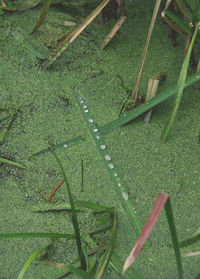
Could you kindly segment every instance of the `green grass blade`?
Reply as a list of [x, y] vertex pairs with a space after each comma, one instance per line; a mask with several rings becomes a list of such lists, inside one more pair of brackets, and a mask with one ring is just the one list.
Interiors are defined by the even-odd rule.
[[170, 19], [186, 33], [191, 36], [192, 35], [192, 31], [190, 27], [189, 29], [189, 26], [179, 17], [175, 15], [175, 14], [168, 10], [165, 10], [165, 13], [169, 18]]
[[79, 256], [81, 264], [81, 267], [84, 271], [86, 268], [86, 264], [84, 256], [82, 249], [80, 233], [80, 229], [79, 228], [75, 206], [72, 195], [71, 191], [66, 174], [61, 162], [57, 155], [54, 151], [52, 147], [49, 148], [57, 161], [65, 181], [67, 193], [69, 200], [72, 212], [72, 221], [75, 233], [77, 246]]
[[114, 213], [113, 220], [113, 224], [111, 234], [111, 236], [108, 242], [106, 250], [104, 254], [98, 267], [95, 275], [95, 279], [99, 279], [103, 278], [104, 273], [109, 263], [113, 252], [116, 236], [117, 219], [117, 215], [115, 211]]
[[53, 243], [49, 244], [48, 245], [33, 252], [26, 262], [19, 274], [17, 278], [17, 279], [21, 279], [23, 278], [25, 273], [30, 265], [41, 253], [46, 252], [47, 252], [50, 247], [52, 244]]
[[[133, 120], [140, 115], [157, 105], [163, 102], [177, 93], [177, 85], [174, 86], [169, 88], [160, 93], [158, 93], [158, 95], [130, 111], [124, 113], [124, 115], [109, 123], [103, 126], [99, 127], [101, 134], [105, 134], [115, 129], [124, 125]], [[191, 75], [186, 81], [183, 88], [186, 88], [190, 86], [200, 80], [200, 73], [198, 73]]]
[[164, 142], [167, 138], [168, 137], [173, 125], [182, 97], [186, 78], [189, 64], [191, 54], [195, 40], [199, 27], [199, 26], [197, 23], [194, 34], [191, 41], [189, 48], [182, 67], [177, 85], [177, 92], [172, 111], [168, 121], [165, 127], [161, 137], [161, 141]]
[[41, 25], [45, 18], [49, 8], [51, 4], [51, 0], [45, 0], [43, 5], [39, 19], [33, 29], [31, 33], [32, 34], [38, 31]]
[[172, 239], [173, 246], [175, 253], [176, 260], [177, 264], [178, 276], [179, 279], [183, 279], [183, 273], [181, 257], [180, 252], [178, 240], [176, 229], [174, 222], [173, 214], [171, 206], [170, 199], [168, 199], [165, 205], [165, 210], [169, 227]]
[[182, 248], [193, 244], [200, 240], [200, 234], [199, 234], [195, 235], [195, 236], [182, 241], [179, 243], [179, 247]]
[[92, 115], [91, 114], [87, 105], [87, 104], [79, 94], [77, 90], [75, 90], [74, 93], [75, 96], [78, 104], [84, 116], [89, 128], [90, 132], [94, 139], [99, 153], [103, 159], [106, 168], [114, 185], [116, 190], [128, 216], [131, 223], [137, 235], [139, 235], [142, 227], [140, 219], [133, 205], [129, 196], [117, 171], [115, 166], [114, 165], [111, 157], [109, 154], [108, 149], [103, 140], [103, 138], [101, 134], [97, 125], [96, 125]]
[[0, 233], [0, 239], [5, 239], [22, 238], [53, 238], [57, 239], [64, 238], [71, 239], [75, 239], [75, 235], [73, 234], [69, 234], [51, 233]]
[[[85, 138], [82, 136], [78, 136], [74, 137], [66, 141], [54, 145], [54, 150], [57, 150], [58, 149], [71, 147], [72, 145], [81, 143]], [[31, 155], [32, 156], [37, 157], [37, 156], [45, 154], [50, 153], [49, 147], [45, 149], [41, 150]]]
[[8, 164], [14, 166], [21, 168], [24, 168], [22, 169], [27, 168], [25, 166], [19, 163], [15, 162], [11, 160], [10, 160], [0, 157], [0, 163]]

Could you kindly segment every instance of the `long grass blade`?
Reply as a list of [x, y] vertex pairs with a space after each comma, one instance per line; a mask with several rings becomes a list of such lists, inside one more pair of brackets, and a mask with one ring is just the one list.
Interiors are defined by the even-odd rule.
[[82, 250], [82, 246], [81, 242], [80, 231], [78, 223], [77, 216], [73, 199], [71, 191], [66, 174], [61, 162], [57, 155], [53, 149], [54, 148], [50, 146], [49, 148], [57, 161], [65, 181], [67, 193], [69, 200], [72, 212], [72, 221], [75, 233], [77, 246], [79, 256], [81, 264], [81, 267], [84, 271], [86, 268], [86, 264], [84, 254]]
[[161, 137], [161, 141], [164, 142], [167, 138], [173, 125], [182, 97], [186, 78], [189, 64], [191, 54], [195, 40], [199, 28], [199, 24], [197, 24], [195, 30], [195, 31], [186, 56], [181, 70], [179, 79], [177, 85], [177, 90], [176, 97], [171, 114], [167, 123], [164, 129], [163, 133]]
[[71, 239], [75, 239], [75, 235], [73, 234], [69, 234], [51, 233], [0, 233], [0, 239], [5, 239], [22, 238], [53, 238], [57, 239], [64, 238]]
[[177, 264], [178, 276], [179, 279], [183, 279], [183, 273], [181, 257], [180, 252], [178, 240], [176, 229], [174, 222], [173, 214], [171, 206], [170, 199], [168, 199], [167, 203], [166, 201], [165, 210], [169, 227], [172, 239], [173, 246], [175, 253], [176, 260]]
[[31, 264], [40, 254], [45, 252], [46, 253], [49, 249], [51, 247], [52, 243], [48, 244], [48, 245], [33, 252], [29, 258], [27, 260], [25, 264], [21, 270], [17, 278], [18, 279], [22, 279], [28, 268]]
[[[99, 127], [99, 132], [100, 130], [101, 134], [105, 134], [113, 130], [126, 124], [145, 112], [176, 94], [177, 90], [177, 85], [174, 86], [169, 88], [160, 93], [155, 97], [137, 107], [132, 110], [127, 112], [122, 116], [111, 122], [101, 127]], [[190, 86], [200, 80], [200, 73], [196, 73], [192, 75], [185, 81], [184, 85], [184, 89]]]
[[147, 220], [144, 226], [140, 235], [131, 251], [124, 264], [123, 269], [123, 274], [125, 273], [128, 268], [132, 265], [143, 246], [145, 242], [149, 236], [153, 228], [154, 227], [158, 217], [160, 214], [168, 199], [168, 195], [164, 193], [159, 193], [158, 197]]
[[116, 168], [113, 163], [111, 156], [109, 155], [108, 148], [104, 142], [101, 134], [97, 125], [96, 125], [92, 115], [91, 114], [87, 104], [81, 96], [80, 97], [77, 90], [75, 90], [74, 93], [75, 96], [78, 104], [84, 116], [89, 128], [90, 132], [94, 139], [99, 153], [103, 159], [104, 163], [117, 192], [122, 203], [125, 209], [131, 223], [135, 230], [137, 235], [139, 235], [142, 227], [141, 222], [136, 210], [133, 205], [130, 198], [116, 169]]

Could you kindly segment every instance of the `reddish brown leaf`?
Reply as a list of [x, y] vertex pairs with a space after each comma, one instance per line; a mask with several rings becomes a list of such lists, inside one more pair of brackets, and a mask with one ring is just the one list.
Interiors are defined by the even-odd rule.
[[160, 192], [162, 193], [159, 193], [158, 197], [146, 222], [141, 233], [136, 242], [132, 250], [124, 263], [123, 272], [123, 274], [134, 261], [144, 244], [153, 228], [155, 224], [160, 213], [165, 205], [165, 204], [168, 199], [168, 195], [164, 193]]

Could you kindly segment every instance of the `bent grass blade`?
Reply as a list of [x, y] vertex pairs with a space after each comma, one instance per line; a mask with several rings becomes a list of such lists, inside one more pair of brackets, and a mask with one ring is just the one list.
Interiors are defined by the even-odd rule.
[[80, 233], [79, 225], [78, 223], [77, 216], [75, 208], [75, 204], [73, 199], [71, 191], [66, 174], [62, 164], [60, 160], [54, 150], [52, 146], [49, 146], [50, 151], [51, 151], [59, 165], [63, 177], [65, 182], [67, 193], [67, 194], [71, 208], [72, 214], [72, 220], [74, 231], [75, 233], [77, 246], [79, 257], [81, 263], [81, 267], [84, 271], [86, 268], [86, 264], [84, 254], [82, 248]]
[[21, 270], [17, 278], [17, 279], [21, 279], [25, 276], [24, 275], [28, 268], [35, 259], [42, 253], [47, 252], [52, 245], [52, 243], [51, 243], [46, 246], [37, 250], [35, 250], [27, 260], [25, 264]]
[[184, 87], [184, 85], [187, 74], [190, 58], [195, 40], [198, 32], [199, 26], [199, 24], [196, 24], [196, 26], [195, 31], [186, 56], [182, 67], [177, 85], [177, 89], [176, 98], [174, 102], [173, 109], [170, 116], [168, 121], [165, 127], [161, 137], [161, 141], [164, 142], [165, 142], [172, 128], [175, 118], [177, 114], [180, 103], [182, 98]]
[[87, 104], [79, 94], [77, 90], [75, 90], [74, 93], [75, 96], [78, 104], [84, 116], [89, 128], [90, 132], [94, 139], [99, 153], [103, 159], [105, 165], [108, 172], [117, 192], [122, 203], [125, 209], [131, 223], [132, 224], [138, 236], [140, 232], [142, 227], [140, 219], [132, 203], [120, 177], [114, 165], [111, 157], [109, 154], [108, 149], [106, 145], [103, 140], [103, 138], [100, 132], [98, 127], [95, 123], [93, 117], [90, 112]]

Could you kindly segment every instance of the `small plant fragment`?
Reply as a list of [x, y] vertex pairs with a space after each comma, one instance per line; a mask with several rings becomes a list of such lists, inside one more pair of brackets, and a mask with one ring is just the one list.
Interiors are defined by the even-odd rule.
[[182, 98], [183, 92], [185, 86], [185, 82], [187, 74], [190, 58], [193, 47], [197, 34], [199, 30], [199, 24], [196, 24], [196, 26], [195, 31], [186, 56], [182, 67], [177, 85], [177, 92], [175, 96], [175, 99], [172, 112], [162, 134], [161, 139], [162, 143], [163, 141], [164, 143], [169, 135], [170, 131], [172, 128], [176, 115], [178, 111], [179, 106]]
[[[104, 134], [109, 132], [117, 128], [126, 124], [145, 112], [157, 105], [161, 103], [170, 97], [176, 94], [177, 90], [177, 86], [174, 86], [167, 89], [160, 93], [159, 94], [148, 101], [135, 108], [132, 110], [125, 113], [120, 117], [118, 119], [114, 120], [107, 124], [101, 127], [99, 127], [101, 134]], [[200, 74], [196, 73], [187, 78], [184, 84], [184, 88], [186, 88], [190, 86], [200, 80]]]
[[113, 183], [121, 201], [125, 209], [131, 223], [135, 230], [138, 236], [141, 229], [141, 222], [136, 210], [133, 205], [125, 188], [119, 174], [116, 169], [116, 168], [113, 163], [111, 156], [109, 155], [108, 148], [104, 142], [101, 134], [97, 125], [96, 125], [92, 115], [91, 114], [87, 104], [83, 98], [79, 95], [77, 89], [75, 89], [74, 94], [76, 98], [78, 104], [84, 116], [86, 122], [87, 122], [90, 132], [94, 139], [97, 146], [97, 149], [103, 160], [109, 175]]
[[48, 200], [50, 203], [53, 196], [54, 196], [57, 190], [61, 187], [64, 182], [64, 179], [61, 179], [61, 180], [54, 188], [48, 196]]
[[[156, 76], [155, 76], [149, 79], [148, 82], [147, 90], [145, 100], [146, 102], [152, 98], [156, 96], [157, 91], [159, 83], [159, 82], [164, 80], [165, 79], [165, 75], [158, 75]], [[151, 117], [152, 111], [152, 109], [150, 110], [145, 114], [144, 121], [145, 123], [149, 123]]]
[[21, 270], [17, 278], [17, 279], [21, 279], [24, 278], [24, 275], [31, 263], [38, 257], [43, 253], [47, 253], [51, 246], [52, 246], [52, 241], [51, 243], [44, 247], [34, 251], [31, 255], [27, 260], [25, 264]]
[[45, 18], [49, 8], [51, 4], [51, 0], [45, 0], [42, 8], [40, 16], [38, 20], [31, 33], [32, 34], [38, 31]]

